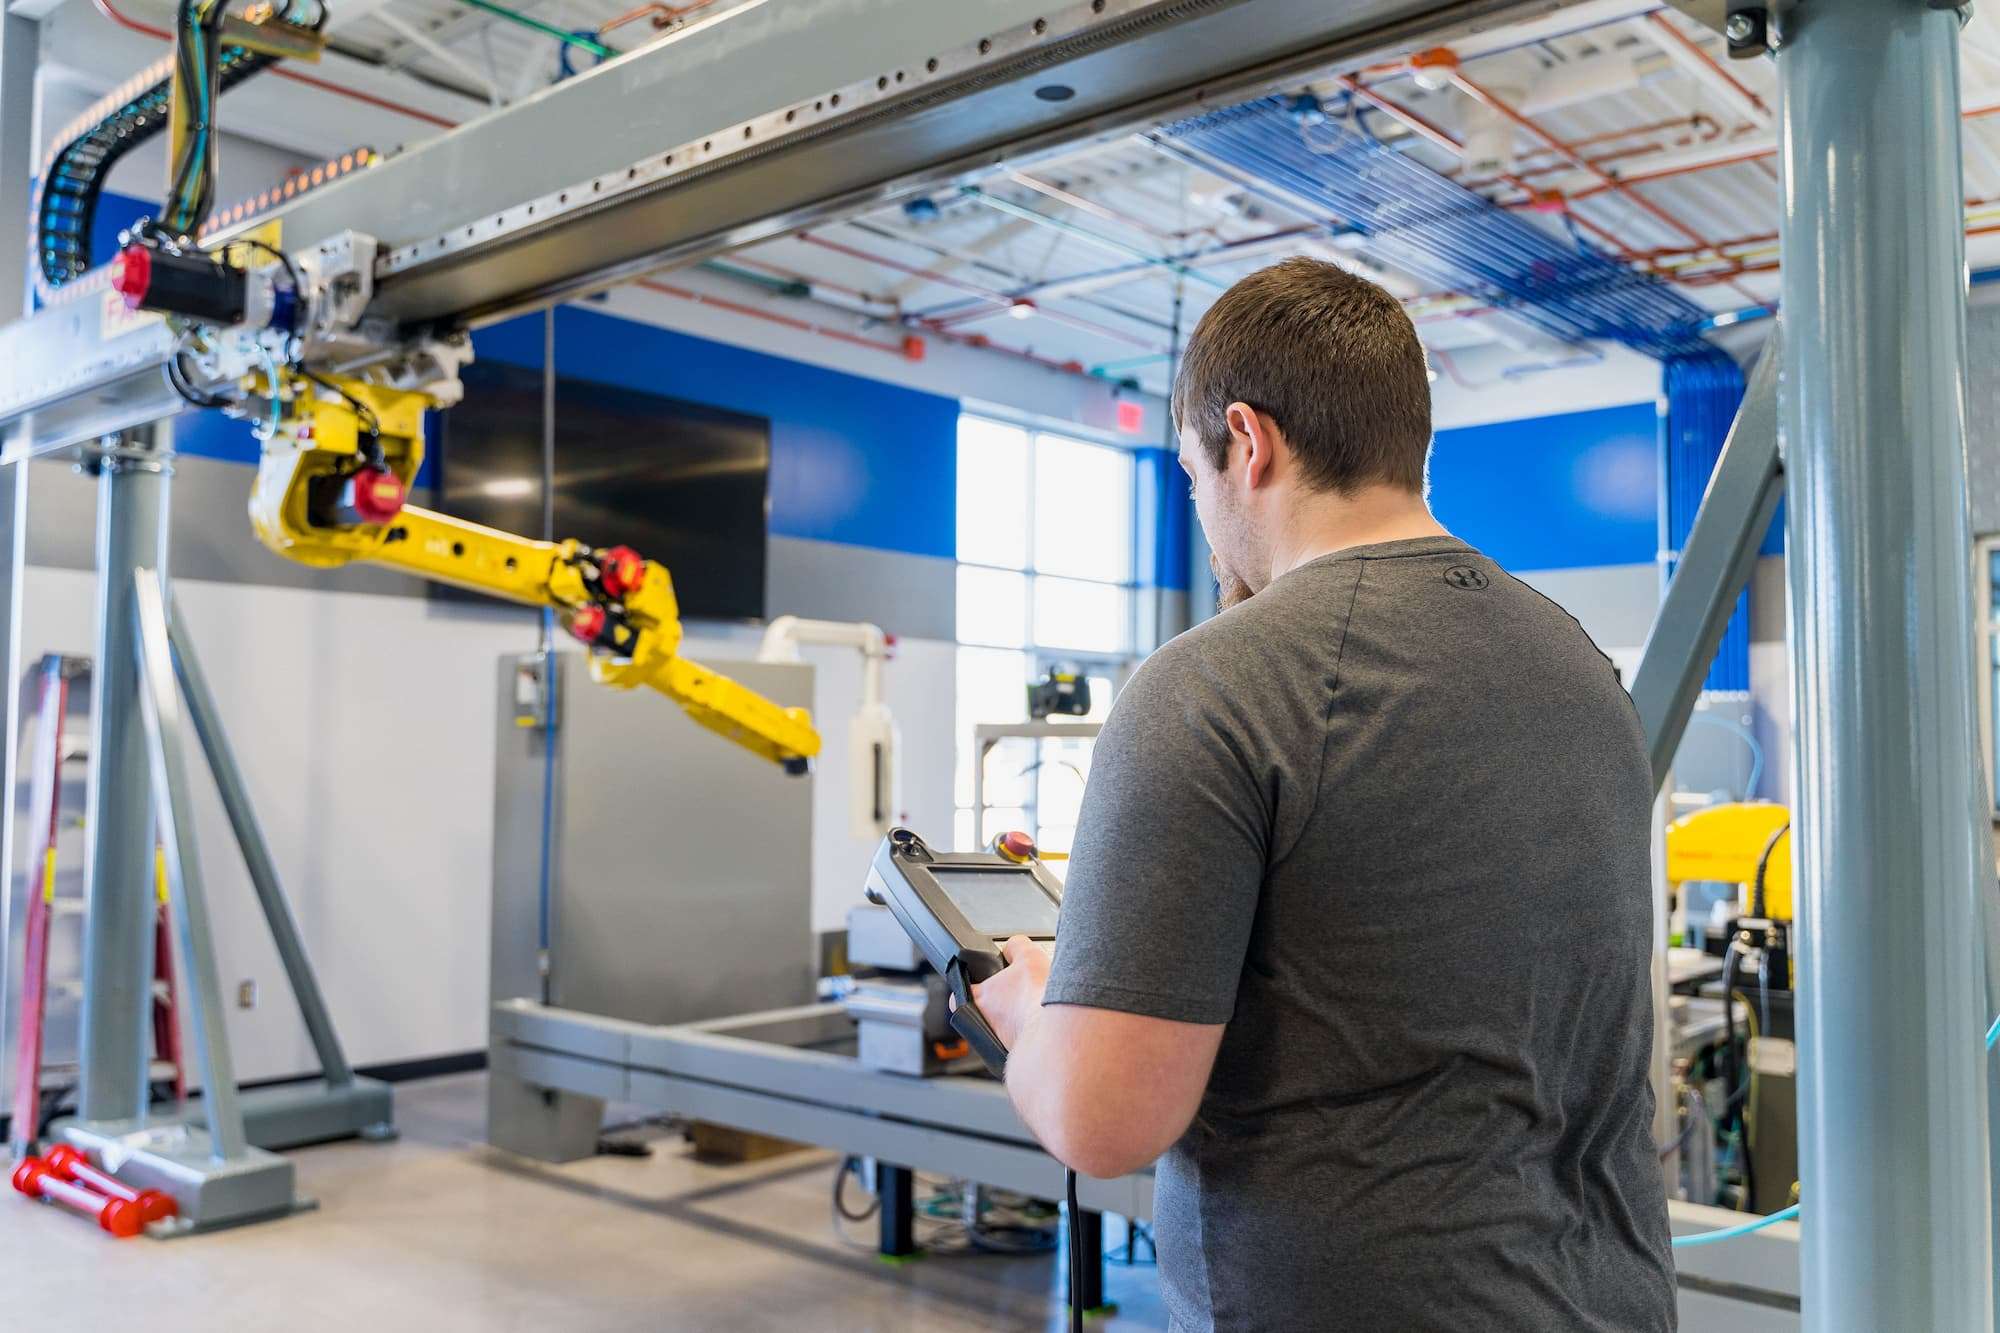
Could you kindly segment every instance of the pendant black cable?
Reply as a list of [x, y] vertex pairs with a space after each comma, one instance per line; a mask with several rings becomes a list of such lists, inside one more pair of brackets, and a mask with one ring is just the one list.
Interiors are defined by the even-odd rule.
[[1080, 1243], [1082, 1235], [1077, 1192], [1077, 1173], [1072, 1169], [1067, 1169], [1066, 1176], [1068, 1247], [1068, 1270], [1070, 1325], [1072, 1333], [1082, 1333], [1084, 1322], [1081, 1270], [1079, 1264]]

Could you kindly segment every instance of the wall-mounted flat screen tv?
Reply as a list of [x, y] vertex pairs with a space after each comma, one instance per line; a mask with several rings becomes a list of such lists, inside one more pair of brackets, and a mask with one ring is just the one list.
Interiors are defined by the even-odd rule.
[[[557, 381], [555, 403], [555, 536], [577, 538], [593, 546], [628, 545], [668, 568], [684, 618], [743, 620], [764, 617], [771, 425], [767, 419], [613, 385], [564, 376]], [[480, 361], [464, 368], [465, 400], [442, 415], [437, 431], [437, 507], [444, 513], [527, 536], [542, 536], [543, 379], [541, 370]]]

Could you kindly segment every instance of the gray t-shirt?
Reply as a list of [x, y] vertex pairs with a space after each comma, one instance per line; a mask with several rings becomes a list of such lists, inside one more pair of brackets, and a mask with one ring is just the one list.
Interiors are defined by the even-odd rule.
[[1651, 1135], [1650, 783], [1640, 726], [1610, 664], [1568, 614], [1459, 541], [1436, 536], [1349, 549], [1313, 561], [1154, 653], [1121, 696], [1094, 751], [1046, 1000], [1228, 1027], [1197, 1118], [1158, 1165], [1155, 1215], [1164, 1295], [1175, 1330], [1663, 1330], [1677, 1321], [1663, 1181]]

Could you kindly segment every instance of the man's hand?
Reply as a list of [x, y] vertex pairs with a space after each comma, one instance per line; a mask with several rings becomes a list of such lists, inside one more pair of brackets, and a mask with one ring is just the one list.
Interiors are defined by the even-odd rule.
[[1001, 948], [1009, 966], [984, 982], [972, 986], [973, 1000], [1002, 1044], [1010, 1051], [1016, 1047], [1022, 1033], [1041, 1006], [1050, 970], [1050, 955], [1046, 948], [1021, 934], [1006, 940]]

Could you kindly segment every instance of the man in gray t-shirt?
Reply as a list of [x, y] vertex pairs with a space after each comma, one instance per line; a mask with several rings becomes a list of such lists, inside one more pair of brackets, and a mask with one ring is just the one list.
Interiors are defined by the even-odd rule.
[[1228, 610], [1159, 650], [1127, 685], [1095, 750], [1054, 957], [1022, 938], [1008, 944], [1011, 966], [977, 992], [1010, 1054], [1008, 1087], [1024, 1118], [1057, 1157], [1091, 1175], [1112, 1176], [1158, 1159], [1156, 1218], [1163, 1290], [1175, 1330], [1673, 1329], [1676, 1308], [1662, 1179], [1650, 1127], [1650, 777], [1637, 718], [1610, 665], [1571, 617], [1435, 524], [1422, 497], [1430, 413], [1423, 352], [1398, 302], [1335, 266], [1297, 259], [1249, 277], [1220, 299], [1191, 338], [1174, 393], [1183, 453]]

